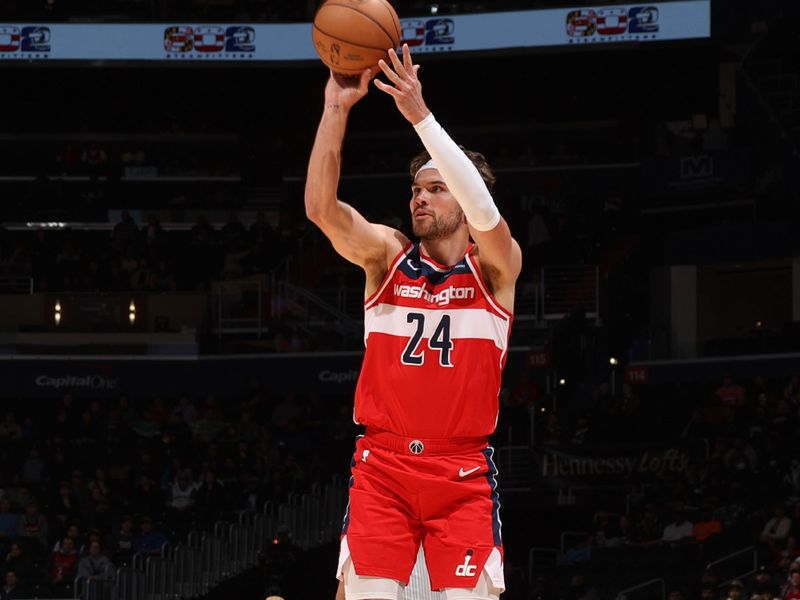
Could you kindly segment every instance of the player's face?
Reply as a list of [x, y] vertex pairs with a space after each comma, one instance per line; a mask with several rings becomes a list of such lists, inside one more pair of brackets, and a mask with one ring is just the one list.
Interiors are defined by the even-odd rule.
[[436, 169], [425, 169], [418, 174], [412, 186], [412, 197], [410, 203], [413, 234], [423, 239], [435, 240], [445, 238], [456, 232], [465, 222], [463, 212]]

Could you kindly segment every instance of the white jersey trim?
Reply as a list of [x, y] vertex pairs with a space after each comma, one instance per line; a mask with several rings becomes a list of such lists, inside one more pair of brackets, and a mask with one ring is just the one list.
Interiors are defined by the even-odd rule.
[[[508, 335], [510, 324], [513, 317], [512, 313], [498, 304], [494, 298], [485, 287], [483, 279], [471, 257], [467, 255], [466, 259], [470, 269], [472, 272], [482, 293], [489, 304], [497, 311], [504, 316], [507, 324], [506, 331], [506, 335]], [[508, 337], [502, 346], [497, 346], [502, 348], [502, 353], [500, 359], [500, 363], [502, 367], [508, 348]]]
[[507, 350], [509, 321], [483, 309], [455, 309], [447, 310], [422, 308], [380, 303], [368, 309], [365, 314], [365, 341], [371, 333], [382, 333], [405, 338], [411, 338], [416, 330], [416, 322], [409, 323], [408, 318], [409, 313], [420, 313], [425, 316], [422, 337], [427, 340], [433, 336], [443, 314], [450, 315], [450, 339], [476, 339], [491, 340], [504, 356]]

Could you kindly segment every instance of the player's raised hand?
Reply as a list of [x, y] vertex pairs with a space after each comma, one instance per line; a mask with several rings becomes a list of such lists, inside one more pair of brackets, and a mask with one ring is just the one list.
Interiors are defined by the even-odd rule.
[[383, 60], [378, 61], [378, 65], [391, 84], [385, 83], [376, 78], [375, 85], [382, 91], [392, 96], [401, 114], [413, 125], [417, 124], [430, 114], [430, 111], [425, 103], [422, 93], [422, 87], [417, 75], [419, 65], [413, 64], [408, 44], [404, 44], [402, 49], [403, 55], [402, 60], [392, 48], [388, 50], [391, 66]]
[[334, 107], [348, 110], [362, 98], [366, 95], [369, 89], [369, 82], [373, 74], [370, 69], [366, 69], [360, 76], [345, 76], [331, 71], [325, 90], [325, 99], [326, 107]]

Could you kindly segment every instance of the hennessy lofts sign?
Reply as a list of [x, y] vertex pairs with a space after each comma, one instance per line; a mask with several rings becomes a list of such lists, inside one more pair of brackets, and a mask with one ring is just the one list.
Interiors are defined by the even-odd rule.
[[545, 448], [540, 448], [535, 451], [537, 478], [540, 482], [547, 485], [558, 485], [604, 483], [641, 483], [684, 473], [702, 454], [703, 450], [686, 444], [667, 447], [655, 448], [581, 448], [565, 450]]

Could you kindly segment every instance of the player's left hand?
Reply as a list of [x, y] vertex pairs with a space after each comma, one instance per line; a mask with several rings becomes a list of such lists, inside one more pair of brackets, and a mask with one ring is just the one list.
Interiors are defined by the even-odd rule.
[[388, 54], [391, 62], [391, 66], [383, 60], [379, 60], [378, 65], [392, 85], [383, 82], [376, 78], [374, 82], [378, 89], [392, 96], [401, 114], [413, 125], [417, 124], [430, 114], [422, 95], [422, 87], [417, 75], [420, 66], [413, 64], [408, 44], [404, 44], [402, 50], [403, 54], [402, 61], [393, 48], [389, 49]]

